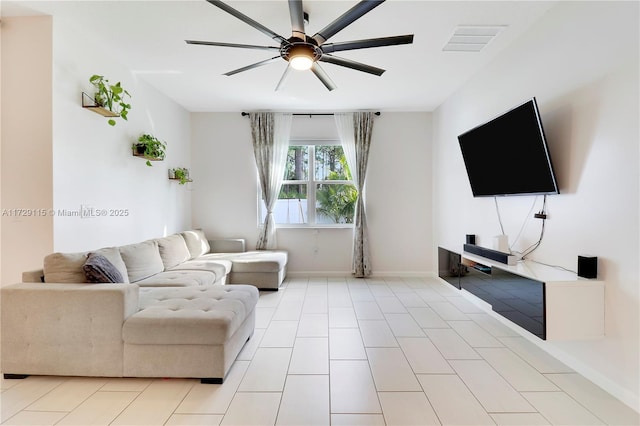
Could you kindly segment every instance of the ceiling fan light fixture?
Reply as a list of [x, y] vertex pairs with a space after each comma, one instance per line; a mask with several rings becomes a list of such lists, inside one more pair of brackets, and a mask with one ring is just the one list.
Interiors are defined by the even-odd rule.
[[297, 70], [309, 70], [317, 58], [315, 53], [314, 48], [305, 43], [294, 44], [294, 45], [290, 47], [286, 53], [286, 59], [288, 60], [291, 67]]
[[289, 65], [296, 70], [309, 70], [312, 66], [314, 61], [312, 57], [305, 53], [299, 55], [291, 56], [289, 60]]

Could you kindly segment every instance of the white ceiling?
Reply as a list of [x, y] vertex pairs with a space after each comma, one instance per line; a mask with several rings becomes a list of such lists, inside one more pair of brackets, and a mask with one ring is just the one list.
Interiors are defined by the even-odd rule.
[[[77, 28], [78, 33], [98, 40], [109, 54], [114, 55], [139, 78], [143, 79], [190, 111], [279, 110], [313, 112], [360, 109], [372, 109], [388, 111], [432, 111], [552, 7], [555, 2], [485, 1], [418, 1], [388, 0], [331, 38], [329, 43], [415, 33], [414, 44], [340, 52], [334, 54], [388, 70], [380, 77], [325, 63], [321, 65], [338, 87], [330, 93], [309, 70], [292, 73], [284, 89], [278, 92], [273, 91], [287, 65], [284, 60], [231, 76], [221, 75], [226, 72], [277, 55], [270, 51], [187, 45], [185, 39], [264, 45], [277, 45], [269, 37], [203, 0], [163, 1], [2, 1], [2, 16], [36, 14], [54, 15], [54, 25], [67, 25]], [[228, 1], [231, 6], [286, 38], [291, 35], [288, 7], [286, 0], [268, 1]], [[481, 52], [456, 52], [442, 50], [459, 25], [498, 25], [505, 27]], [[310, 16], [307, 32], [311, 36], [353, 6], [357, 1], [325, 1], [305, 1], [304, 8]]]

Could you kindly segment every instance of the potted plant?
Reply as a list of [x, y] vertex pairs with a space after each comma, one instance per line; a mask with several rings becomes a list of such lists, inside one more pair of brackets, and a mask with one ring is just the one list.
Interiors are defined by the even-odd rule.
[[190, 181], [189, 176], [189, 170], [186, 168], [176, 168], [175, 170], [174, 168], [174, 173], [175, 179], [179, 179], [179, 184], [183, 185]]
[[[109, 84], [109, 80], [99, 75], [94, 75], [89, 78], [90, 83], [94, 86], [96, 91], [94, 97], [94, 101], [97, 105], [107, 109], [123, 119], [127, 120], [128, 111], [132, 106], [125, 101], [125, 97], [131, 97], [128, 91], [122, 88], [120, 81], [113, 85]], [[108, 119], [108, 125], [115, 126], [116, 122], [114, 119]]]
[[165, 157], [166, 144], [150, 134], [144, 134], [139, 137], [137, 142], [132, 145], [132, 149], [134, 150], [134, 155], [144, 156], [147, 160], [146, 162], [147, 166], [152, 167], [150, 160], [162, 161]]

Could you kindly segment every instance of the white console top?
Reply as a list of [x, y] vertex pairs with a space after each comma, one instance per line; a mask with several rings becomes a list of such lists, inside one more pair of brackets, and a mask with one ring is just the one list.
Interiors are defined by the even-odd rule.
[[577, 276], [576, 273], [551, 266], [545, 265], [531, 261], [518, 261], [516, 265], [511, 266], [461, 250], [463, 258], [488, 266], [497, 268], [528, 278], [547, 283], [578, 282], [579, 280], [579, 285], [587, 285], [591, 284], [598, 285], [602, 285], [604, 281], [599, 281], [595, 279], [587, 279]]

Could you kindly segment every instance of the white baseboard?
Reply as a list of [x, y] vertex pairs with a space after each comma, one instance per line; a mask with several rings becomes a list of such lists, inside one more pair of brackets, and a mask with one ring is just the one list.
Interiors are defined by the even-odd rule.
[[349, 277], [352, 275], [348, 272], [342, 271], [287, 271], [287, 278], [294, 278], [317, 277]]
[[[424, 277], [431, 278], [436, 276], [435, 272], [423, 271], [374, 271], [371, 276], [373, 278], [394, 278], [392, 277], [405, 278], [409, 277], [414, 278]], [[316, 277], [353, 277], [352, 273], [348, 271], [328, 271], [324, 270], [322, 271], [287, 271], [287, 277], [293, 278]]]

